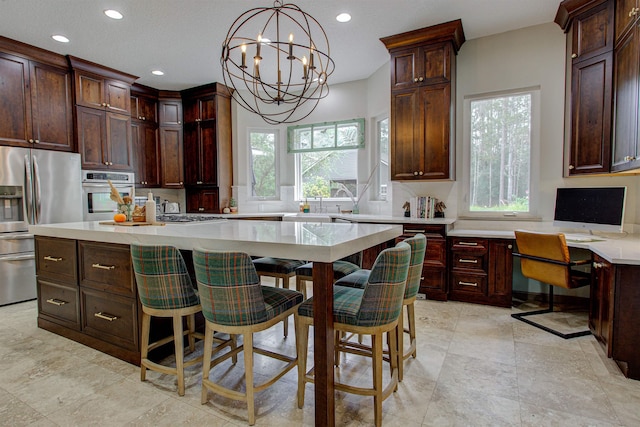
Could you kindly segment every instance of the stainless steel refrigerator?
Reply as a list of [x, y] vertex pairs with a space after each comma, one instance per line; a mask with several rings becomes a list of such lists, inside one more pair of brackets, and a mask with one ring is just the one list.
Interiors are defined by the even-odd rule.
[[28, 225], [33, 224], [43, 224], [82, 221], [82, 201], [80, 155], [73, 153], [0, 146], [0, 306], [35, 299], [37, 295], [36, 288], [34, 250], [34, 236], [28, 233]]

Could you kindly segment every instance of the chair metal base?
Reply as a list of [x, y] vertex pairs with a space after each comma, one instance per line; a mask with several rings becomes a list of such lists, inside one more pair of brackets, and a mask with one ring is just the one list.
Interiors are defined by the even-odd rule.
[[553, 297], [553, 286], [549, 286], [549, 308], [545, 309], [522, 313], [515, 313], [511, 314], [511, 317], [555, 335], [564, 339], [569, 339], [582, 336], [590, 335], [592, 331], [588, 330], [565, 334], [541, 324], [526, 318], [527, 316], [531, 316], [554, 312]]

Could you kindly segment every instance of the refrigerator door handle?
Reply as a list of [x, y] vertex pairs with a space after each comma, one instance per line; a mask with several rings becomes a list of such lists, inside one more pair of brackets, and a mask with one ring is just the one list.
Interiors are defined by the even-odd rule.
[[34, 224], [33, 201], [33, 193], [32, 191], [33, 187], [32, 183], [31, 164], [28, 153], [24, 160], [25, 169], [24, 180], [24, 188], [26, 196], [26, 202], [27, 220], [29, 224]]
[[39, 224], [41, 216], [41, 195], [40, 180], [39, 169], [37, 160], [35, 156], [33, 156], [33, 167], [34, 175], [33, 173], [34, 191], [34, 224]]
[[14, 255], [0, 256], [0, 261], [4, 262], [19, 261], [31, 260], [35, 258], [35, 255], [32, 253], [28, 254], [20, 255]]
[[0, 234], [0, 240], [26, 240], [33, 239], [34, 235], [33, 234], [25, 233], [4, 233]]

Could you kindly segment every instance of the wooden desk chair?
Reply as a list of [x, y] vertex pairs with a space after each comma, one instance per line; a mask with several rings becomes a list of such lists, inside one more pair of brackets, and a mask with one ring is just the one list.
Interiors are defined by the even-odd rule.
[[[137, 288], [142, 307], [141, 356], [141, 381], [145, 381], [147, 369], [177, 376], [179, 396], [185, 395], [184, 368], [201, 362], [202, 356], [184, 363], [184, 353], [183, 336], [187, 336], [191, 353], [195, 350], [195, 338], [204, 339], [203, 334], [195, 332], [195, 314], [201, 311], [200, 302], [191, 281], [181, 253], [174, 246], [158, 245], [145, 245], [131, 244], [130, 247]], [[173, 319], [173, 335], [161, 339], [153, 343], [149, 343], [151, 316], [160, 317], [169, 317]], [[176, 368], [159, 364], [148, 359], [148, 352], [174, 340]], [[220, 349], [233, 343], [229, 340], [223, 340]], [[183, 317], [187, 318], [187, 330], [183, 331]]]
[[[247, 402], [249, 425], [255, 424], [255, 393], [268, 387], [298, 365], [297, 347], [294, 357], [258, 348], [253, 345], [253, 334], [267, 329], [281, 321], [286, 321], [289, 315], [294, 315], [294, 324], [298, 330], [298, 307], [303, 300], [302, 293], [293, 290], [276, 288], [262, 285], [249, 255], [239, 252], [214, 252], [194, 250], [193, 256], [199, 293], [202, 303], [202, 312], [206, 319], [201, 403], [206, 404], [208, 390], [228, 398]], [[222, 386], [209, 378], [210, 369], [227, 359], [236, 356], [240, 351], [244, 351], [245, 393]], [[254, 385], [253, 358], [254, 352], [287, 363], [269, 379], [258, 385]], [[243, 335], [243, 345], [211, 361], [213, 331]]]
[[[371, 335], [372, 345], [372, 356], [373, 383], [371, 388], [362, 387], [336, 382], [334, 388], [345, 392], [374, 397], [374, 407], [375, 425], [380, 427], [382, 420], [382, 402], [397, 388], [398, 378], [397, 332], [398, 319], [402, 312], [402, 304], [409, 267], [411, 249], [408, 244], [401, 242], [394, 248], [385, 249], [377, 257], [367, 283], [363, 289], [338, 286], [334, 286], [333, 321], [336, 332], [353, 333]], [[313, 297], [301, 304], [298, 311], [300, 325], [297, 338], [299, 359], [298, 370], [298, 405], [301, 409], [304, 404], [305, 383], [314, 382], [313, 369], [307, 372], [306, 365], [308, 350], [308, 331], [314, 320]], [[382, 341], [384, 332], [389, 334], [391, 379], [383, 390], [382, 369], [383, 356]]]
[[526, 317], [553, 312], [554, 308], [554, 287], [560, 287], [568, 289], [572, 289], [590, 285], [591, 281], [591, 273], [577, 270], [573, 267], [591, 264], [591, 259], [571, 260], [564, 234], [560, 233], [549, 234], [516, 230], [515, 234], [518, 253], [512, 254], [521, 259], [521, 268], [523, 276], [545, 283], [549, 285], [549, 307], [545, 309], [522, 313], [513, 313], [512, 317], [565, 339], [588, 335], [592, 332], [588, 330], [565, 334], [529, 319]]

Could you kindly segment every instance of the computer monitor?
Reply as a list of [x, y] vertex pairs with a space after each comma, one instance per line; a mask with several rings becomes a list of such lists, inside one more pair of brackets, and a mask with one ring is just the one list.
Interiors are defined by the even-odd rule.
[[608, 232], [622, 232], [626, 192], [626, 187], [590, 187], [586, 188], [558, 188], [557, 192], [553, 225], [589, 230], [594, 230]]

